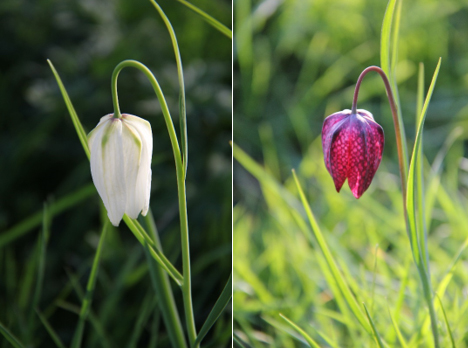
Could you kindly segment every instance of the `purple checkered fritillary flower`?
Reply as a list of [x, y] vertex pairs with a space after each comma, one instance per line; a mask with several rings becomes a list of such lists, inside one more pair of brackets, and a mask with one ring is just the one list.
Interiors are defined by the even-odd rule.
[[340, 191], [346, 179], [353, 195], [358, 199], [365, 192], [371, 183], [381, 161], [384, 144], [384, 133], [382, 127], [375, 122], [371, 113], [363, 109], [359, 109], [354, 113], [348, 109], [332, 114], [325, 119], [322, 130], [322, 141], [325, 164], [327, 169], [332, 177], [337, 191]]

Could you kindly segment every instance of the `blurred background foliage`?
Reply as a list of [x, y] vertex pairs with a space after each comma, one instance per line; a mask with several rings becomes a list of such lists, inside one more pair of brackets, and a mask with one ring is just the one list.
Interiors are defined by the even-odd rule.
[[[50, 59], [60, 74], [83, 125], [88, 132], [95, 127], [101, 117], [112, 112], [110, 84], [113, 68], [124, 59], [136, 59], [148, 66], [159, 80], [178, 131], [178, 84], [175, 58], [169, 35], [163, 21], [149, 1], [109, 0], [60, 1], [56, 0], [2, 0], [0, 5], [0, 102], [2, 113], [0, 122], [0, 322], [28, 346], [51, 347], [53, 343], [32, 308], [37, 260], [36, 246], [44, 201], [51, 207], [62, 198], [76, 199], [77, 204], [52, 217], [47, 248], [43, 292], [37, 307], [44, 312], [62, 340], [68, 345], [77, 321], [77, 315], [72, 310], [81, 304], [75, 287], [85, 287], [100, 232], [99, 198], [92, 185], [89, 166], [52, 73], [46, 61]], [[187, 186], [190, 237], [193, 266], [193, 297], [198, 329], [202, 325], [229, 277], [231, 269], [231, 106], [231, 41], [177, 1], [163, 0], [159, 3], [171, 21], [176, 33], [183, 61], [187, 103], [189, 158]], [[146, 347], [150, 339], [149, 329], [158, 323], [156, 314], [142, 323], [136, 323], [144, 295], [152, 291], [143, 249], [123, 224], [108, 235], [92, 307], [99, 329], [88, 324], [84, 343], [85, 347], [102, 347], [104, 336], [109, 347], [124, 346], [137, 325], [141, 325], [142, 333], [137, 342]], [[151, 205], [166, 254], [181, 270], [176, 178], [171, 146], [159, 104], [149, 83], [138, 70], [126, 69], [120, 76], [118, 88], [122, 112], [134, 114], [151, 121], [154, 140], [153, 172]], [[198, 0], [193, 3], [229, 27], [231, 22], [231, 1]], [[231, 335], [231, 311], [227, 310], [205, 342], [215, 346], [227, 346]], [[168, 346], [167, 335], [162, 327], [152, 331], [160, 333], [158, 347]], [[32, 226], [17, 228], [18, 224], [32, 222], [27, 218], [39, 212]], [[176, 298], [181, 307], [180, 289], [175, 289]], [[11, 346], [0, 338], [0, 347]]]
[[[372, 112], [377, 122], [383, 126], [386, 136], [383, 161], [368, 192], [358, 201], [353, 198], [346, 183], [338, 195], [323, 162], [320, 133], [324, 117], [350, 107], [356, 80], [363, 69], [371, 65], [380, 65], [380, 34], [387, 1], [358, 0], [312, 1], [288, 0], [234, 0], [234, 141], [248, 156], [239, 151], [234, 166], [234, 334], [248, 347], [297, 347], [305, 345], [294, 338], [279, 314], [283, 313], [318, 341], [321, 347], [373, 347], [372, 337], [362, 334], [352, 316], [345, 312], [329, 286], [320, 267], [320, 252], [303, 234], [307, 224], [291, 174], [291, 169], [296, 168], [308, 199], [335, 256], [359, 303], [365, 302], [384, 337], [391, 346], [399, 345], [388, 314], [389, 306], [407, 340], [413, 339], [413, 347], [431, 347], [430, 335], [420, 341], [427, 329], [423, 324], [425, 312], [418, 275], [409, 257], [411, 253], [404, 226], [395, 138], [390, 109], [380, 76], [368, 74], [361, 87], [358, 106]], [[424, 132], [425, 175], [427, 190], [429, 244], [435, 292], [449, 271], [451, 264], [467, 237], [466, 221], [468, 176], [466, 139], [468, 135], [468, 46], [465, 39], [468, 33], [468, 2], [460, 0], [419, 0], [403, 2], [400, 28], [396, 74], [409, 151], [414, 141], [418, 72], [418, 64], [423, 61], [427, 87], [438, 60], [442, 56], [442, 65], [427, 116]], [[458, 266], [442, 299], [459, 347], [468, 346], [467, 323], [460, 313], [466, 313], [466, 252], [455, 262]], [[440, 328], [444, 346], [449, 346], [448, 334], [439, 309]], [[441, 172], [429, 172], [437, 153], [442, 161]]]
[[[354, 85], [360, 72], [369, 65], [380, 65], [380, 29], [387, 2], [358, 0], [348, 1], [321, 1], [267, 0], [263, 1], [235, 0], [236, 37], [235, 42], [235, 136], [247, 151], [258, 159], [261, 151], [261, 137], [258, 131], [258, 125], [267, 124], [271, 126], [283, 174], [288, 175], [312, 141], [319, 135], [324, 117], [336, 111], [351, 107]], [[468, 112], [464, 98], [468, 84], [467, 45], [462, 44], [468, 29], [468, 24], [464, 19], [468, 10], [465, 1], [450, 0], [443, 3], [428, 0], [412, 2], [404, 2], [401, 22], [397, 72], [402, 109], [409, 140], [414, 138], [414, 117], [416, 106], [417, 71], [419, 62], [425, 62], [427, 76], [431, 76], [440, 56], [443, 60], [440, 77], [427, 119], [426, 133], [432, 141], [426, 143], [426, 152], [432, 158], [452, 126], [451, 121], [463, 120]], [[386, 158], [396, 156], [389, 106], [386, 102], [383, 84], [378, 76], [371, 75], [365, 79], [358, 106], [372, 111], [376, 119], [387, 131]]]

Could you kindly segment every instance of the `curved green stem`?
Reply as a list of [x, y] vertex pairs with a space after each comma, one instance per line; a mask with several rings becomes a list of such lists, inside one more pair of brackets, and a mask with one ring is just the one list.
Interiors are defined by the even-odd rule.
[[139, 62], [134, 60], [125, 60], [118, 64], [114, 70], [112, 77], [112, 93], [115, 112], [119, 111], [118, 106], [117, 81], [118, 76], [121, 70], [126, 67], [133, 67], [143, 72], [150, 82], [159, 100], [171, 142], [176, 167], [178, 194], [180, 221], [183, 271], [183, 278], [182, 290], [186, 323], [190, 344], [193, 347], [197, 347], [194, 344], [197, 335], [195, 325], [193, 310], [191, 290], [191, 271], [190, 260], [189, 239], [187, 209], [186, 200], [185, 172], [180, 149], [175, 130], [165, 98], [157, 80], [152, 73], [146, 66]]
[[364, 77], [368, 72], [373, 71], [379, 73], [385, 85], [387, 95], [390, 105], [394, 124], [397, 148], [398, 154], [401, 183], [403, 195], [403, 204], [405, 216], [405, 220], [407, 221], [406, 197], [407, 193], [407, 173], [405, 169], [408, 166], [405, 163], [405, 159], [403, 151], [403, 143], [400, 131], [400, 123], [397, 110], [397, 105], [388, 79], [384, 71], [379, 66], [370, 66], [363, 70], [358, 79], [356, 85], [353, 98], [352, 113], [356, 113], [358, 95], [361, 83]]
[[113, 103], [114, 111], [114, 118], [121, 118], [120, 106], [119, 105], [117, 89], [117, 79], [121, 69], [116, 69], [119, 67], [117, 66], [114, 70], [112, 75], [111, 82], [111, 90]]

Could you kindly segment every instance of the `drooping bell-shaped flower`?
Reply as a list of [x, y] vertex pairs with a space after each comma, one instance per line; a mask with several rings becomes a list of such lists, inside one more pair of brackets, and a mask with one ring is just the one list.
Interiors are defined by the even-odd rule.
[[88, 143], [91, 155], [91, 172], [93, 181], [108, 213], [108, 217], [114, 226], [118, 226], [124, 214], [136, 219], [140, 212], [145, 216], [149, 207], [151, 180], [151, 164], [153, 145], [152, 130], [149, 122], [139, 117], [123, 113], [121, 118], [114, 118], [112, 113], [101, 118], [96, 128], [88, 134]]
[[381, 161], [384, 144], [384, 133], [382, 127], [375, 122], [371, 113], [362, 109], [358, 109], [354, 115], [350, 109], [348, 109], [332, 114], [325, 119], [322, 130], [322, 141], [325, 163], [326, 167], [333, 179], [337, 191], [339, 192], [346, 179], [354, 196], [358, 198], [365, 192], [371, 183]]

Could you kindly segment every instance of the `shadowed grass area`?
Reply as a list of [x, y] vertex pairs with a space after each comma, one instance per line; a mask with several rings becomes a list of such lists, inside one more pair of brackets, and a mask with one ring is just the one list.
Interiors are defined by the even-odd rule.
[[[179, 285], [163, 271], [154, 272], [154, 259], [145, 257], [146, 243], [150, 254], [166, 265], [179, 283], [182, 271], [176, 173], [169, 139], [160, 106], [148, 82], [139, 74], [125, 71], [119, 77], [119, 95], [121, 111], [134, 114], [151, 121], [154, 141], [151, 218], [130, 221], [130, 229], [122, 222], [118, 228], [111, 226], [104, 228], [108, 216], [91, 181], [89, 164], [80, 142], [104, 115], [112, 112], [111, 77], [114, 67], [123, 59], [137, 59], [147, 65], [157, 76], [174, 120], [177, 136], [185, 146], [178, 114], [187, 111], [189, 161], [186, 179], [192, 267], [192, 296], [197, 330], [204, 328], [203, 347], [230, 347], [232, 331], [229, 299], [223, 291], [231, 273], [231, 116], [231, 41], [222, 33], [180, 2], [157, 1], [170, 20], [176, 33], [184, 68], [186, 104], [179, 107], [179, 76], [170, 33], [151, 1], [130, 2], [125, 0], [70, 2], [40, 0], [33, 5], [26, 1], [6, 1], [0, 5], [0, 12], [5, 20], [0, 24], [2, 77], [0, 87], [6, 117], [0, 118], [0, 139], [2, 171], [0, 189], [0, 347], [172, 347], [173, 334], [164, 323], [164, 306], [156, 288], [174, 292], [174, 303], [183, 319], [183, 301]], [[58, 71], [84, 129], [77, 134], [47, 60], [51, 60]], [[199, 1], [193, 4], [229, 27], [231, 15], [230, 2]], [[157, 228], [161, 240], [152, 238]], [[187, 338], [185, 324], [181, 336]], [[153, 288], [152, 276], [159, 282]], [[141, 236], [141, 244], [133, 235]]]

